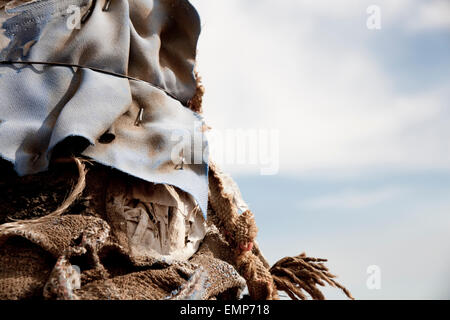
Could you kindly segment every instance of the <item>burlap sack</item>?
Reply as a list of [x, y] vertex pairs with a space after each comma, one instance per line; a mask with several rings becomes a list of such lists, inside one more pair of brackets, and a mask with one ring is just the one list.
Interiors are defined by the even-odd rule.
[[[86, 189], [82, 197], [68, 209], [66, 214], [30, 223], [5, 223], [0, 233], [0, 298], [5, 299], [19, 299], [40, 297], [62, 299], [212, 299], [221, 298], [236, 299], [245, 286], [245, 280], [239, 275], [231, 264], [234, 260], [230, 248], [214, 226], [208, 226], [208, 231], [199, 248], [190, 259], [183, 261], [168, 261], [152, 258], [136, 260], [131, 249], [121, 245], [117, 236], [121, 233], [114, 230], [106, 212], [108, 196], [105, 195], [104, 186], [109, 184], [109, 176], [116, 184], [122, 181], [131, 182], [120, 173], [104, 168], [93, 168], [86, 177]], [[51, 171], [47, 173], [27, 178], [11, 178], [1, 182], [4, 189], [7, 182], [18, 192], [17, 185], [32, 199], [46, 199], [62, 185], [68, 185], [68, 180], [44, 180], [56, 172]], [[39, 188], [38, 182], [47, 181], [49, 185], [44, 191]], [[73, 171], [65, 169], [66, 175]], [[80, 288], [75, 284], [80, 281]], [[104, 201], [100, 201], [102, 194]]]

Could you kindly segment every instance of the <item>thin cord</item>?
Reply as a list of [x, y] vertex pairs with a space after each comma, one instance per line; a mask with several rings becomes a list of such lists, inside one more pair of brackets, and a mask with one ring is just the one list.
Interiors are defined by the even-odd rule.
[[169, 92], [165, 89], [157, 85], [151, 83], [147, 81], [126, 75], [122, 74], [93, 67], [82, 65], [57, 62], [51, 62], [29, 61], [0, 61], [0, 64], [4, 65], [13, 64], [36, 65], [43, 65], [56, 66], [87, 69], [105, 74], [127, 79], [135, 81], [144, 82], [166, 93], [170, 97], [178, 101], [185, 106], [187, 105], [182, 102], [175, 96]]

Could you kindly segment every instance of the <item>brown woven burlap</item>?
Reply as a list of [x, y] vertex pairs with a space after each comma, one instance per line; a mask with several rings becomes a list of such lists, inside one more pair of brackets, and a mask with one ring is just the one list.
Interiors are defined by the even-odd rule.
[[136, 185], [143, 182], [118, 171], [95, 164], [90, 164], [88, 174], [80, 159], [54, 162], [48, 172], [25, 177], [17, 177], [8, 162], [0, 161], [0, 170], [4, 173], [0, 179], [0, 289], [0, 299], [24, 299], [31, 298], [66, 299], [238, 299], [246, 284], [251, 298], [259, 300], [278, 299], [278, 290], [284, 291], [293, 299], [325, 299], [318, 287], [326, 284], [340, 289], [351, 299], [351, 293], [337, 282], [324, 264], [325, 259], [309, 258], [305, 254], [283, 258], [271, 267], [263, 256], [255, 239], [257, 230], [253, 215], [248, 209], [240, 213], [245, 208], [236, 185], [212, 163], [210, 169], [210, 186], [207, 233], [195, 254], [189, 260], [175, 261], [135, 255], [130, 247], [121, 224], [125, 223], [117, 212], [121, 202], [114, 203], [115, 195], [120, 195], [130, 185]]
[[[43, 174], [22, 178], [17, 177], [13, 174], [5, 174], [0, 184], [0, 191], [5, 195], [1, 201], [3, 208], [2, 220], [3, 224], [0, 233], [0, 299], [20, 299], [40, 297], [62, 299], [211, 299], [237, 299], [245, 285], [245, 281], [230, 264], [233, 260], [229, 247], [215, 228], [211, 226], [199, 249], [193, 257], [184, 262], [173, 262], [136, 260], [131, 257], [128, 250], [121, 246], [108, 220], [105, 202], [108, 184], [110, 180], [133, 183], [133, 178], [107, 168], [94, 166], [89, 172], [86, 179], [86, 188], [81, 196], [63, 215], [39, 220], [32, 223], [10, 223], [8, 218], [32, 218], [36, 216], [46, 217], [46, 212], [56, 209], [58, 199], [63, 199], [78, 177], [77, 170], [69, 165], [63, 165]], [[15, 205], [8, 209], [8, 201], [22, 198], [29, 200], [19, 206]], [[36, 213], [35, 207], [47, 207], [45, 212]], [[2, 170], [9, 172], [4, 163]], [[80, 286], [75, 286], [75, 281], [80, 281]], [[14, 211], [13, 207], [20, 208], [19, 212]], [[77, 279], [77, 267], [80, 272]]]

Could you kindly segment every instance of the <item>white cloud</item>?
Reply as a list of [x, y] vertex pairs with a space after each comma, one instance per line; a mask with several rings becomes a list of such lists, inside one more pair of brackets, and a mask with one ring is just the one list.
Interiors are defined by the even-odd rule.
[[[333, 1], [315, 0], [192, 0], [202, 16], [203, 29], [199, 50], [199, 70], [206, 86], [205, 115], [209, 124], [220, 130], [231, 128], [277, 128], [281, 135], [281, 170], [290, 174], [319, 173], [327, 177], [337, 174], [356, 175], [359, 182], [383, 169], [396, 171], [407, 170], [450, 168], [450, 97], [448, 77], [438, 84], [429, 84], [429, 78], [417, 72], [404, 72], [403, 76], [420, 78], [426, 89], [419, 88], [415, 92], [398, 89], [397, 65], [387, 67], [375, 50], [372, 42], [384, 36], [393, 47], [408, 37], [413, 39], [447, 29], [448, 11], [437, 9], [441, 0], [380, 0], [376, 1], [356, 0]], [[282, 206], [279, 218], [261, 204], [273, 201], [273, 190], [283, 188], [274, 182], [252, 202], [259, 202], [260, 244], [270, 262], [306, 250], [309, 255], [329, 258], [331, 269], [358, 299], [376, 298], [391, 299], [447, 298], [448, 288], [448, 239], [449, 218], [448, 191], [415, 190], [412, 183], [406, 187], [387, 185], [378, 188], [354, 190], [336, 187], [341, 192], [312, 199], [305, 193], [299, 210], [289, 210], [287, 205]], [[367, 265], [381, 265], [383, 277], [382, 290], [372, 291], [366, 289]], [[366, 30], [367, 7], [372, 4], [379, 5], [382, 13], [382, 28], [379, 32]], [[404, 52], [406, 62], [410, 55], [423, 56], [425, 66], [434, 63], [426, 60], [430, 47], [423, 46], [423, 52]], [[252, 173], [248, 167], [230, 166], [227, 171]], [[303, 216], [307, 208], [319, 208], [321, 214]], [[386, 55], [397, 48], [375, 48]], [[336, 215], [335, 208], [355, 213]], [[289, 221], [292, 230], [278, 229], [288, 227], [280, 221]], [[421, 256], [413, 265], [407, 262], [417, 255]], [[334, 290], [330, 298], [343, 298]], [[285, 192], [290, 195], [293, 191], [290, 183]], [[371, 206], [380, 208], [378, 215]]]
[[[442, 137], [450, 137], [450, 127], [437, 124], [433, 131], [428, 128], [439, 123], [445, 115], [448, 99], [443, 98], [449, 83], [442, 83], [442, 87], [428, 91], [413, 93], [396, 92], [392, 74], [382, 68], [380, 63], [368, 49], [367, 43], [370, 39], [370, 31], [365, 30], [366, 8], [369, 3], [347, 0], [336, 5], [334, 1], [242, 1], [232, 0], [222, 1], [196, 0], [192, 3], [197, 6], [202, 17], [203, 27], [199, 49], [199, 69], [207, 89], [205, 99], [205, 117], [211, 125], [221, 130], [229, 128], [280, 129], [280, 160], [281, 172], [296, 173], [333, 169], [344, 170], [372, 167], [430, 168], [435, 167], [450, 168], [450, 153]], [[416, 12], [417, 1], [379, 1], [385, 20], [384, 30], [394, 23], [407, 24], [408, 12]], [[247, 167], [232, 166], [224, 169], [236, 172], [249, 172]]]
[[318, 209], [360, 209], [383, 203], [383, 202], [395, 199], [408, 193], [408, 189], [396, 187], [385, 187], [381, 189], [364, 191], [356, 190], [346, 190], [330, 195], [320, 196], [320, 197], [309, 199], [307, 202], [299, 204], [303, 207], [305, 206], [309, 208]]
[[417, 7], [417, 11], [416, 15], [413, 15], [408, 25], [411, 29], [416, 31], [421, 30], [428, 30], [445, 29], [450, 30], [450, 2], [447, 0], [436, 0], [420, 3]]

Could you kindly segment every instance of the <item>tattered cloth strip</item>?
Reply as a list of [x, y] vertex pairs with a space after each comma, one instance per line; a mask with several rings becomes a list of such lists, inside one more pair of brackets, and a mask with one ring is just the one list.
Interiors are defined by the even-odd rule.
[[[200, 21], [196, 11], [187, 0], [112, 1], [108, 10], [103, 12], [103, 2], [88, 0], [39, 0], [30, 2], [12, 1], [0, 9], [0, 61], [6, 63], [0, 65], [0, 156], [15, 164], [16, 171], [21, 175], [32, 174], [46, 170], [55, 147], [68, 137], [83, 137], [89, 146], [80, 152], [94, 160], [150, 182], [173, 185], [191, 194], [206, 215], [208, 190], [207, 171], [207, 144], [202, 133], [204, 120], [187, 106], [200, 112], [201, 92], [194, 74], [197, 42], [200, 30]], [[89, 12], [89, 18], [78, 23], [76, 18]], [[182, 171], [177, 166], [184, 162]]]

